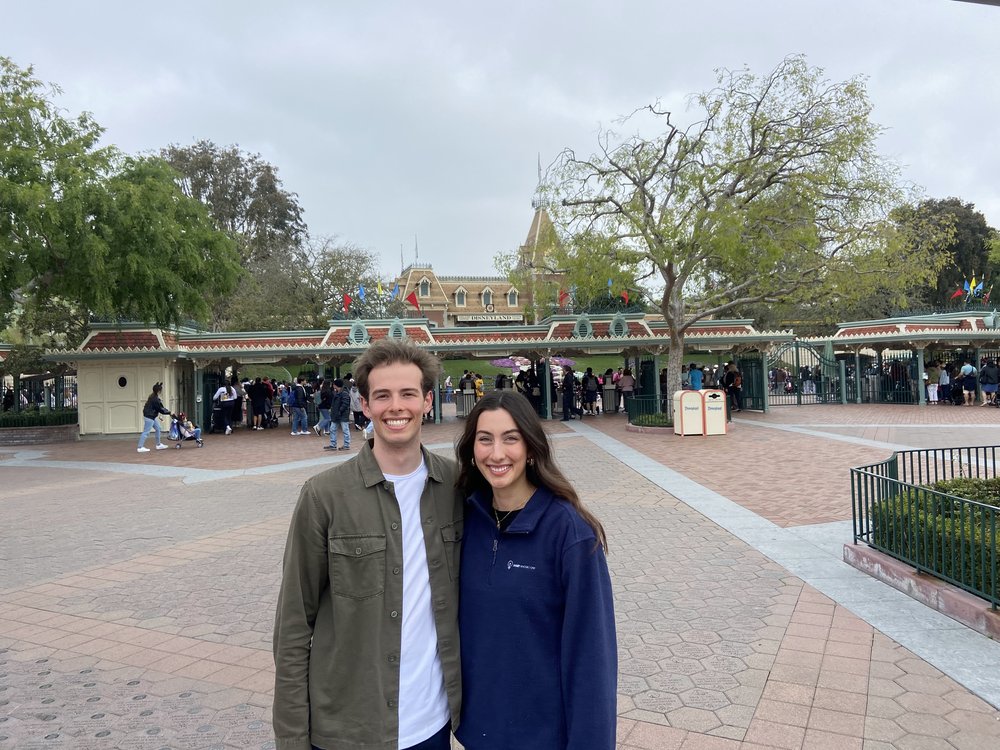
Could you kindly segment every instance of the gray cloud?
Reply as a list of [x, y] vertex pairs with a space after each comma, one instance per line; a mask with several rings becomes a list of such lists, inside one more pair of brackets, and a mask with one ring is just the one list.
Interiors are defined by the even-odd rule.
[[420, 236], [420, 258], [450, 273], [490, 273], [495, 252], [517, 248], [529, 226], [537, 153], [546, 164], [565, 145], [589, 153], [600, 125], [658, 98], [684, 123], [686, 95], [712, 86], [715, 68], [748, 66], [763, 73], [789, 53], [803, 53], [833, 79], [867, 75], [876, 121], [886, 127], [881, 148], [904, 166], [904, 176], [933, 197], [958, 196], [975, 204], [1000, 227], [1000, 145], [994, 135], [1000, 104], [990, 80], [999, 63], [1000, 9], [945, 0], [843, 0], [835, 3], [771, 0], [682, 3], [648, 0], [611, 4], [587, 0], [505, 4], [384, 2], [363, 4], [231, 2], [178, 1], [148, 12], [143, 5], [117, 1], [92, 4], [22, 3], [6, 10], [0, 51], [65, 89], [61, 102], [69, 111], [90, 110], [107, 129], [107, 140], [133, 152], [204, 138], [258, 152], [277, 166], [287, 188], [299, 194], [312, 233], [331, 234], [381, 252], [386, 273], [398, 270], [400, 243], [411, 261], [414, 235]]

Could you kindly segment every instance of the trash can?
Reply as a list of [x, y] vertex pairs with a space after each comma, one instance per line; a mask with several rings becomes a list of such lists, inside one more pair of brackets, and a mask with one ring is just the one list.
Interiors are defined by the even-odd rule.
[[728, 430], [727, 413], [727, 401], [725, 392], [718, 389], [708, 389], [701, 392], [704, 403], [704, 435], [726, 435]]
[[467, 389], [456, 393], [456, 416], [461, 417], [467, 416], [471, 411], [475, 405], [475, 391], [472, 389]]
[[616, 413], [619, 407], [618, 400], [618, 393], [616, 387], [609, 376], [602, 390], [602, 409], [605, 414], [610, 413]]
[[704, 435], [704, 403], [701, 391], [685, 390], [677, 390], [673, 396], [674, 433], [678, 435]]

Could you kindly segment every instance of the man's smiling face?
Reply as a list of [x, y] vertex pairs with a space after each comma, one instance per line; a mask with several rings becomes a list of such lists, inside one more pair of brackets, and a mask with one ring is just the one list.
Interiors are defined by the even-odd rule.
[[368, 377], [368, 399], [362, 399], [363, 411], [373, 422], [377, 442], [396, 449], [419, 445], [422, 416], [429, 410], [432, 402], [432, 392], [423, 393], [421, 369], [414, 363], [393, 363], [372, 369]]

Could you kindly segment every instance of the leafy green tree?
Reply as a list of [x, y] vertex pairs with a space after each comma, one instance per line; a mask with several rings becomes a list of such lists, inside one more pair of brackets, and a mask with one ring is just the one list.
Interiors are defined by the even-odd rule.
[[247, 154], [235, 145], [223, 148], [208, 140], [201, 140], [190, 146], [170, 145], [159, 153], [178, 173], [178, 182], [184, 194], [205, 204], [219, 228], [226, 232], [237, 245], [242, 261], [251, 271], [275, 254], [282, 254], [304, 243], [307, 233], [297, 195], [284, 189], [276, 168], [257, 154]]
[[833, 84], [801, 57], [788, 57], [767, 75], [757, 76], [747, 70], [718, 72], [718, 86], [691, 99], [701, 119], [683, 129], [673, 123], [671, 114], [654, 105], [637, 111], [623, 123], [633, 134], [600, 133], [597, 153], [584, 158], [566, 149], [552, 171], [550, 193], [556, 220], [574, 239], [574, 251], [581, 263], [604, 257], [618, 267], [636, 269], [671, 328], [668, 371], [670, 390], [679, 387], [685, 332], [700, 320], [734, 314], [734, 310], [761, 303], [772, 305], [806, 298], [816, 305], [866, 296], [872, 287], [894, 288], [934, 278], [939, 261], [930, 247], [909, 245], [890, 219], [890, 209], [905, 202], [896, 167], [877, 153], [876, 142], [880, 129], [870, 121], [871, 107], [862, 79]]
[[184, 196], [174, 183], [174, 173], [159, 159], [125, 157], [113, 147], [99, 145], [102, 129], [87, 113], [70, 119], [53, 102], [60, 89], [37, 80], [31, 68], [22, 69], [6, 58], [0, 58], [0, 320], [5, 326], [23, 317], [30, 332], [78, 339], [91, 315], [112, 318], [126, 317], [165, 326], [207, 316], [206, 295], [231, 289], [240, 273], [232, 243], [214, 228], [202, 205]]
[[[990, 261], [990, 250], [997, 235], [996, 230], [989, 226], [983, 214], [975, 209], [974, 205], [954, 197], [943, 199], [930, 199], [922, 201], [914, 207], [908, 217], [909, 221], [951, 226], [953, 230], [951, 240], [938, 249], [944, 260], [934, 284], [922, 291], [917, 300], [936, 307], [955, 303], [952, 297], [956, 290], [962, 289], [965, 281], [975, 276], [976, 280], [992, 279], [995, 264]], [[990, 281], [985, 281], [984, 290], [990, 286]]]

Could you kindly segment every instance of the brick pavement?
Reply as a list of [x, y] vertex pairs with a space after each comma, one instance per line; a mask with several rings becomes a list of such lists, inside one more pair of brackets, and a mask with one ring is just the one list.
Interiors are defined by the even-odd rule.
[[[101, 440], [54, 448], [48, 458], [94, 464], [94, 471], [11, 464], [11, 453], [0, 467], [3, 580], [0, 584], [0, 748], [152, 748], [273, 747], [269, 720], [272, 668], [268, 643], [288, 515], [302, 480], [342, 456], [302, 456], [324, 442], [275, 432], [218, 435], [205, 448], [135, 454], [133, 440]], [[552, 425], [558, 458], [609, 531], [620, 647], [619, 748], [867, 748], [951, 748], [974, 750], [1000, 747], [1000, 712], [608, 453], [563, 425]], [[949, 419], [989, 430], [993, 410], [902, 407], [884, 415], [859, 407], [807, 407], [739, 420], [727, 438], [675, 438], [626, 433], [621, 416], [585, 420], [587, 424], [782, 525], [802, 527], [845, 515], [835, 498], [848, 492], [844, 466], [887, 456], [886, 450], [760, 427], [756, 421], [871, 439], [868, 425], [896, 424], [900, 442], [919, 431], [906, 426], [937, 420], [919, 439], [950, 435]], [[293, 466], [288, 470], [185, 484], [185, 478], [125, 474], [101, 462], [230, 472], [267, 463]], [[425, 438], [447, 452], [459, 423], [427, 426]], [[809, 456], [791, 461], [777, 449], [790, 441]], [[807, 482], [818, 488], [809, 499], [793, 491]], [[787, 485], [778, 495], [767, 490], [777, 476]]]

